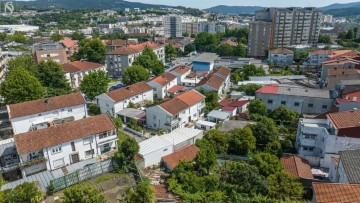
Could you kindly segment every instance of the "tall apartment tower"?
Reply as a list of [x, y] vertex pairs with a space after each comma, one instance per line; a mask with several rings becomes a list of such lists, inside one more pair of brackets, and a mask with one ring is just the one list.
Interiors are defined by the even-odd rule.
[[175, 38], [182, 37], [182, 20], [180, 16], [165, 16], [163, 22], [164, 20], [164, 36], [167, 38]]
[[[260, 21], [271, 22], [270, 46], [264, 49], [275, 48], [280, 48], [287, 47], [292, 45], [309, 44], [317, 43], [320, 31], [320, 27], [322, 18], [322, 13], [318, 9], [314, 8], [269, 8], [256, 11], [255, 16], [255, 22]], [[256, 33], [252, 33], [250, 30], [250, 38], [257, 36]], [[251, 44], [249, 39], [249, 47], [255, 46], [255, 44]], [[262, 44], [266, 45], [266, 42], [262, 42]], [[256, 40], [250, 40], [253, 42]]]
[[248, 57], [265, 57], [265, 51], [269, 49], [270, 47], [271, 39], [272, 27], [272, 23], [267, 21], [263, 21], [259, 20], [260, 21], [255, 21], [249, 24], [249, 32], [248, 45], [249, 43], [248, 50]]

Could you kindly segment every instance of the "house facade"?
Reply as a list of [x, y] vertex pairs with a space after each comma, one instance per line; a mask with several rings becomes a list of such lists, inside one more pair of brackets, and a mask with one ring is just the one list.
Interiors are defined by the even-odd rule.
[[226, 82], [224, 78], [216, 74], [212, 73], [205, 77], [196, 85], [196, 89], [199, 91], [202, 89], [206, 91], [215, 91], [220, 95], [225, 91], [227, 83]]
[[101, 115], [67, 123], [60, 125], [56, 125], [48, 128], [16, 135], [15, 138], [16, 147], [20, 158], [20, 166], [23, 177], [47, 170], [54, 170], [69, 165], [80, 162], [87, 159], [96, 158], [103, 154], [105, 154], [111, 150], [117, 149], [117, 135], [115, 126], [107, 114], [103, 114]]
[[122, 88], [106, 93], [97, 96], [96, 99], [97, 105], [99, 106], [101, 113], [109, 113], [109, 115], [113, 117], [117, 117], [116, 113], [128, 107], [130, 103], [137, 104], [143, 102], [153, 102], [153, 88], [145, 82], [140, 82], [135, 84]]
[[280, 66], [280, 67], [284, 66], [288, 66], [292, 64], [293, 64], [294, 58], [294, 52], [290, 50], [283, 48], [279, 48], [277, 49], [273, 49], [269, 51], [268, 60], [269, 62], [273, 62], [275, 66]]
[[162, 103], [158, 105], [150, 107], [146, 109], [146, 117], [147, 127], [153, 129], [161, 129], [165, 130], [169, 132], [175, 129], [183, 127], [187, 124], [194, 121], [198, 120], [203, 112], [203, 108], [205, 107], [205, 96], [204, 96], [195, 90], [191, 90], [177, 95], [173, 98]]
[[59, 124], [82, 119], [87, 117], [87, 109], [85, 100], [80, 92], [70, 94], [42, 99], [26, 102], [15, 104], [7, 105], [8, 114], [14, 134], [18, 134], [49, 127], [54, 124]]
[[154, 97], [156, 98], [160, 98], [162, 99], [166, 97], [169, 89], [177, 85], [177, 77], [171, 73], [167, 72], [164, 72], [164, 73], [158, 76], [147, 82], [147, 84], [153, 87], [154, 93]]
[[191, 73], [191, 68], [187, 66], [183, 66], [181, 65], [179, 66], [178, 66], [170, 70], [169, 72], [177, 77], [177, 84], [179, 85], [183, 85], [183, 82], [185, 82], [185, 78]]
[[60, 40], [59, 43], [63, 44], [66, 50], [67, 57], [71, 57], [72, 56], [76, 53], [77, 53], [79, 48], [78, 41], [79, 40], [63, 39], [65, 40]]
[[61, 64], [68, 63], [66, 49], [62, 43], [58, 43], [53, 41], [44, 41], [42, 42], [34, 45], [33, 48], [32, 52], [35, 59], [38, 64], [42, 61], [47, 61], [51, 59], [52, 60]]
[[192, 69], [194, 72], [209, 72], [213, 70], [215, 63], [215, 61], [218, 57], [218, 55], [214, 53], [208, 53], [207, 52], [200, 54], [198, 57], [193, 60], [193, 64]]

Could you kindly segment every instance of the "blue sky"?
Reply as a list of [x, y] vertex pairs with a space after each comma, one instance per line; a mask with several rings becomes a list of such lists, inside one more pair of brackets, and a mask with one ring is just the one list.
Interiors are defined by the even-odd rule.
[[254, 6], [275, 7], [288, 7], [292, 6], [307, 7], [320, 7], [329, 5], [335, 3], [345, 3], [356, 2], [356, 0], [126, 0], [128, 1], [146, 3], [155, 4], [170, 5], [175, 6], [179, 5], [183, 6], [203, 9], [219, 5], [240, 6]]

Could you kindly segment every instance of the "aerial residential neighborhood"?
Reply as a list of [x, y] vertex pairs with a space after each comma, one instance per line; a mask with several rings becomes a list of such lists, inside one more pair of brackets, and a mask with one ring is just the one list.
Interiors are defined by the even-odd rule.
[[0, 2], [0, 203], [121, 203], [187, 202], [292, 203], [360, 203], [360, 3], [349, 0], [333, 1], [272, 1], [260, 0], [252, 2], [232, 1], [165, 1], [159, 0], [117, 1], [81, 0], [77, 1], [45, 0]]

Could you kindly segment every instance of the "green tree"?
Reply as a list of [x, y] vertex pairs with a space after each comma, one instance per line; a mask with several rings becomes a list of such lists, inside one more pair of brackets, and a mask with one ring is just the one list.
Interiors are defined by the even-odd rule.
[[280, 172], [271, 175], [267, 178], [269, 190], [269, 196], [280, 200], [297, 200], [302, 199], [302, 197], [304, 190], [302, 184], [297, 180], [299, 179], [295, 177], [284, 171], [280, 171]]
[[70, 35], [72, 36], [70, 36], [72, 40], [76, 40], [81, 41], [85, 39], [85, 36], [84, 35], [79, 33], [80, 32], [74, 32], [74, 33]]
[[164, 66], [163, 62], [159, 60], [152, 48], [146, 47], [148, 48], [145, 48], [140, 56], [136, 57], [134, 61], [133, 66], [141, 66], [147, 69], [156, 75], [159, 75], [164, 72]]
[[230, 45], [226, 44], [222, 44], [216, 47], [216, 53], [220, 56], [233, 56], [234, 52], [234, 48]]
[[320, 34], [319, 37], [318, 42], [321, 43], [327, 44], [331, 44], [331, 39], [329, 35], [324, 35]]
[[248, 127], [247, 127], [240, 129], [240, 128], [232, 130], [230, 133], [231, 136], [229, 140], [229, 151], [228, 149], [229, 154], [238, 155], [246, 155], [250, 152], [254, 151], [256, 148], [256, 139], [253, 135], [251, 129]]
[[241, 71], [243, 70], [235, 70], [234, 73], [231, 74], [231, 79], [236, 85], [239, 81], [243, 81], [245, 78], [245, 74]]
[[169, 44], [165, 46], [165, 58], [170, 59], [175, 58], [177, 54], [177, 52], [175, 48], [170, 44]]
[[7, 38], [7, 34], [4, 32], [0, 32], [0, 41], [5, 41]]
[[267, 153], [258, 153], [253, 156], [253, 159], [252, 164], [256, 166], [258, 169], [260, 174], [266, 177], [267, 177], [272, 174], [274, 174], [283, 170], [283, 167], [278, 157], [274, 155]]
[[213, 130], [205, 131], [204, 133], [204, 137], [202, 140], [198, 140], [197, 143], [198, 146], [202, 145], [202, 143], [200, 142], [206, 141], [206, 143], [214, 149], [216, 154], [226, 154], [228, 150], [228, 147], [229, 137], [227, 134], [216, 129], [211, 129]]
[[96, 63], [105, 63], [106, 58], [106, 54], [107, 50], [105, 45], [100, 40], [96, 38], [97, 39], [88, 40], [84, 40], [80, 43], [80, 47], [77, 54], [73, 57], [78, 60], [85, 60]]
[[187, 32], [184, 32], [183, 35], [183, 37], [189, 37], [191, 35]]
[[219, 38], [216, 35], [205, 32], [202, 32], [197, 35], [194, 41], [194, 43], [196, 47], [196, 49], [201, 51], [205, 51], [205, 49], [207, 46], [210, 51], [209, 46], [215, 47], [217, 46], [219, 42]]
[[26, 44], [27, 42], [26, 37], [25, 37], [24, 33], [16, 31], [13, 35], [9, 35], [7, 36], [7, 40], [12, 41], [19, 43]]
[[80, 84], [80, 89], [86, 96], [86, 98], [92, 101], [96, 96], [104, 93], [107, 92], [108, 84], [110, 80], [106, 72], [104, 71], [94, 71], [84, 76], [83, 79]]
[[124, 71], [122, 81], [126, 84], [128, 85], [137, 83], [139, 82], [148, 80], [150, 76], [149, 72], [143, 67], [138, 65], [134, 65], [129, 67]]
[[52, 40], [57, 42], [64, 39], [63, 35], [55, 33], [51, 35], [50, 38]]
[[163, 63], [164, 62], [159, 61], [161, 60], [156, 60], [153, 65], [152, 69], [152, 73], [157, 76], [162, 74], [162, 72], [163, 74], [165, 70], [164, 67], [165, 67]]
[[95, 187], [87, 185], [78, 185], [80, 184], [66, 188], [64, 191], [64, 195], [62, 198], [62, 202], [65, 203], [104, 203], [108, 202], [103, 193], [101, 190]]
[[263, 68], [258, 68], [254, 65], [253, 64], [249, 65], [245, 65], [242, 69], [243, 74], [244, 72], [245, 78], [245, 79], [249, 79], [250, 76], [265, 76], [265, 72]]
[[276, 157], [281, 157], [283, 153], [282, 144], [278, 141], [275, 141], [267, 143], [264, 151], [267, 153], [268, 153], [278, 156]]
[[33, 203], [37, 203], [41, 202], [44, 198], [44, 194], [43, 193], [38, 187], [39, 184], [36, 182], [25, 182], [12, 189], [5, 192], [5, 201], [3, 202], [22, 202]]
[[355, 38], [355, 34], [354, 29], [349, 29], [348, 32], [347, 32], [345, 37], [347, 38], [345, 39], [350, 39], [351, 40]]
[[253, 100], [251, 100], [248, 106], [248, 110], [250, 115], [252, 114], [256, 114], [264, 116], [267, 116], [268, 115], [268, 111], [266, 106], [261, 100], [257, 99]]
[[256, 84], [248, 84], [246, 85], [242, 85], [239, 87], [239, 91], [245, 92], [247, 96], [248, 95], [251, 96], [255, 96], [255, 92], [263, 86]]
[[47, 88], [47, 96], [51, 97], [52, 96], [57, 96], [71, 93], [72, 91], [70, 84], [66, 78], [65, 73], [62, 68], [60, 64], [54, 61], [50, 60], [48, 61], [43, 61], [38, 64], [39, 75], [39, 79], [41, 82], [43, 86]]
[[33, 76], [38, 77], [39, 73], [38, 68], [34, 59], [32, 56], [19, 56], [15, 58], [8, 61], [8, 71], [10, 71], [10, 72], [14, 69], [20, 67], [26, 70], [33, 75]]
[[197, 50], [196, 49], [196, 48], [194, 44], [187, 44], [187, 46], [186, 44], [184, 48], [185, 54], [189, 54]]
[[122, 129], [123, 124], [121, 119], [119, 118], [113, 118], [112, 120], [116, 127], [118, 131]]
[[129, 187], [126, 187], [125, 191], [124, 202], [127, 203], [135, 203], [133, 202], [140, 203], [151, 203], [156, 201], [155, 193], [155, 189], [154, 188], [150, 183], [149, 181], [144, 181], [137, 185], [135, 190]]
[[271, 118], [262, 117], [256, 124], [250, 126], [254, 136], [255, 136], [258, 148], [265, 148], [267, 144], [274, 141], [278, 141], [279, 137], [279, 133], [276, 126], [276, 125]]
[[118, 143], [118, 150], [114, 156], [114, 168], [119, 172], [123, 172], [126, 167], [133, 162], [135, 156], [139, 151], [140, 148], [138, 144], [135, 140], [135, 139], [128, 136], [126, 136], [125, 139]]
[[246, 48], [243, 44], [239, 43], [234, 49], [234, 51], [233, 55], [236, 56], [241, 57], [245, 57], [246, 55]]
[[272, 111], [270, 115], [273, 120], [277, 122], [284, 123], [288, 125], [292, 124], [297, 126], [299, 115], [298, 113], [292, 110], [287, 108], [284, 105], [280, 105], [279, 107]]
[[0, 95], [2, 95], [6, 104], [12, 104], [39, 99], [44, 97], [45, 93], [45, 89], [41, 84], [36, 77], [32, 76], [29, 72], [22, 68], [16, 68], [7, 74], [6, 79], [0, 86]]
[[204, 145], [200, 146], [200, 149], [195, 159], [196, 167], [198, 170], [199, 171], [205, 172], [208, 176], [211, 168], [217, 164], [217, 158], [214, 149], [207, 143], [208, 144], [204, 143], [202, 144]]

